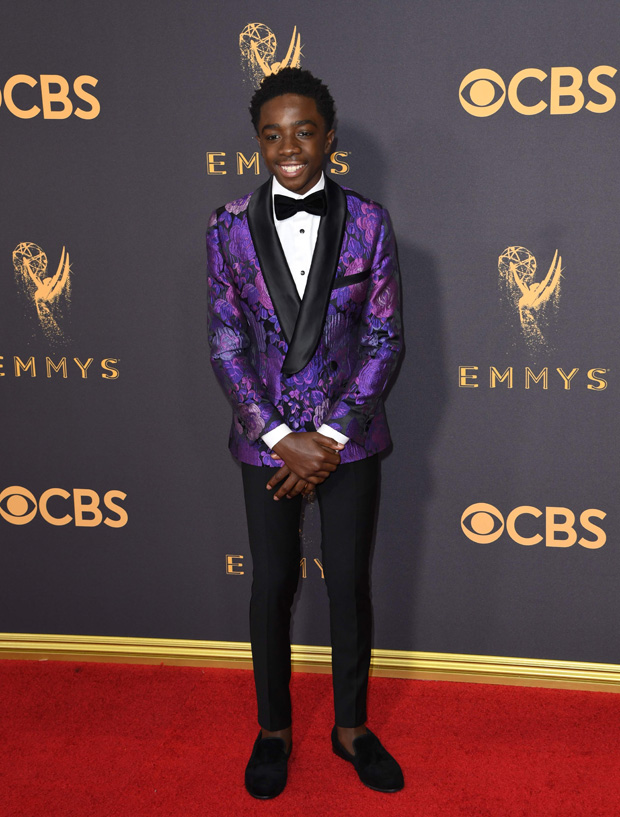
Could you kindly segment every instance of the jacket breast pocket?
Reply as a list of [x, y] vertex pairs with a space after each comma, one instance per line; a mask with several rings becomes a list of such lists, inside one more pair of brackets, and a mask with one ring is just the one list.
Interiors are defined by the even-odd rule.
[[369, 278], [371, 274], [371, 267], [366, 270], [362, 270], [361, 272], [339, 278], [336, 279], [332, 286], [333, 290], [360, 283]]
[[370, 278], [370, 274], [372, 271], [370, 267], [366, 270], [362, 270], [361, 272], [357, 272], [352, 275], [343, 275], [342, 278], [337, 278], [332, 285], [332, 289], [340, 289], [344, 287], [352, 286], [354, 284], [360, 284], [368, 278]]

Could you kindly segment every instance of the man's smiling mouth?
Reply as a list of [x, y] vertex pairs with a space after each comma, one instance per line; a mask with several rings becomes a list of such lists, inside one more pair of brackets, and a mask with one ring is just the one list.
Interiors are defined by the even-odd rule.
[[286, 175], [294, 175], [306, 167], [306, 164], [302, 163], [303, 164], [280, 164], [279, 167], [282, 172]]

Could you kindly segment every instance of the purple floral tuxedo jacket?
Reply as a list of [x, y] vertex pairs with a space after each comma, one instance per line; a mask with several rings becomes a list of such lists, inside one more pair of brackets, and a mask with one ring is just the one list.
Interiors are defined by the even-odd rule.
[[235, 459], [253, 465], [276, 466], [261, 436], [284, 422], [294, 431], [311, 431], [326, 423], [350, 438], [340, 456], [343, 463], [363, 459], [388, 447], [390, 440], [382, 396], [401, 349], [398, 268], [392, 226], [386, 209], [326, 178], [327, 212], [322, 218], [304, 297], [300, 299], [274, 227], [270, 179], [255, 192], [219, 208], [211, 215], [207, 235], [209, 296], [208, 327], [212, 366], [234, 410], [229, 446]]

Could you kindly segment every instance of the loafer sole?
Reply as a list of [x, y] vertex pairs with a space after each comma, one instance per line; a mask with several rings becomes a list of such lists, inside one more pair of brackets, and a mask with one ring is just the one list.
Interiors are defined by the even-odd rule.
[[260, 795], [253, 793], [246, 785], [246, 790], [253, 798], [261, 800], [266, 800], [273, 799], [281, 794], [285, 790], [283, 789], [276, 794], [272, 795]]

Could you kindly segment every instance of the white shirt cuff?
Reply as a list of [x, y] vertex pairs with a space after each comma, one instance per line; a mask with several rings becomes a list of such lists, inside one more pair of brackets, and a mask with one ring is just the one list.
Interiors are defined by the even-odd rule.
[[340, 432], [325, 424], [322, 424], [318, 431], [321, 434], [335, 440], [335, 441], [344, 445], [349, 441], [349, 438]]
[[293, 432], [284, 422], [262, 436], [262, 439], [269, 448], [273, 449], [276, 444], [286, 436]]

